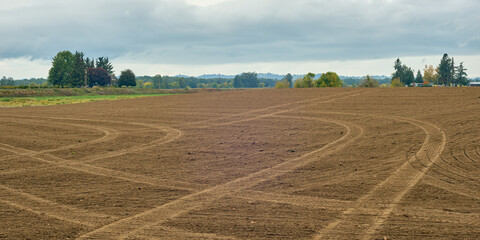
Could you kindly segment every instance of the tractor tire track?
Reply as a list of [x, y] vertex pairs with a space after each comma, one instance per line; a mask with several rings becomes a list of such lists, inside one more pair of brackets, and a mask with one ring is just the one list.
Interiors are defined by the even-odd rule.
[[[329, 99], [331, 100], [326, 100], [319, 102], [312, 103], [307, 105], [296, 107], [292, 109], [288, 109], [275, 112], [271, 113], [264, 113], [256, 116], [250, 117], [248, 117], [251, 114], [249, 113], [242, 114], [242, 116], [248, 116], [244, 119], [241, 119], [228, 122], [221, 123], [202, 126], [198, 127], [201, 128], [206, 128], [216, 126], [223, 126], [228, 125], [245, 122], [261, 119], [274, 116], [281, 114], [290, 112], [296, 110], [304, 109], [305, 108], [309, 108], [316, 105], [336, 101], [343, 99], [360, 95], [362, 93], [358, 93], [356, 94], [352, 94], [340, 97]], [[325, 96], [327, 97], [323, 97], [309, 100], [305, 101], [296, 102], [295, 104], [309, 102], [314, 100], [325, 99], [323, 98], [333, 97], [331, 96]], [[283, 104], [286, 105], [292, 105], [290, 104]]]
[[160, 230], [163, 235], [164, 236], [158, 237], [152, 236], [152, 234], [147, 234], [137, 235], [136, 234], [135, 239], [140, 239], [153, 240], [157, 239], [161, 240], [170, 239], [174, 240], [181, 239], [199, 239], [222, 240], [237, 240], [238, 238], [227, 236], [223, 236], [215, 234], [205, 233], [200, 233], [190, 232], [183, 229], [179, 229], [171, 227], [162, 226], [158, 226], [156, 230]]
[[[173, 189], [183, 190], [191, 192], [204, 186], [196, 184], [179, 181], [175, 181], [144, 176], [136, 174], [113, 170], [88, 164], [88, 162], [92, 162], [101, 159], [119, 156], [137, 151], [140, 151], [153, 146], [157, 146], [171, 142], [181, 137], [182, 133], [180, 130], [162, 126], [158, 126], [150, 124], [135, 123], [135, 125], [152, 128], [165, 131], [168, 134], [162, 138], [149, 143], [120, 150], [91, 156], [82, 162], [66, 160], [62, 158], [49, 154], [46, 152], [43, 153], [11, 146], [7, 144], [0, 143], [0, 149], [22, 156], [26, 156], [38, 161], [50, 164], [56, 166], [83, 172], [90, 174], [119, 179], [132, 182], [156, 186]], [[45, 119], [84, 121], [89, 121], [91, 120], [64, 118], [51, 118], [49, 117]], [[106, 137], [116, 136], [113, 133]]]
[[297, 195], [285, 194], [271, 193], [259, 191], [254, 191], [248, 190], [246, 191], [239, 192], [232, 195], [235, 197], [246, 199], [254, 201], [262, 201], [266, 202], [287, 204], [297, 206], [305, 207], [313, 209], [345, 209], [354, 202], [348, 201], [332, 199], [314, 197]]
[[17, 208], [31, 212], [40, 215], [44, 215], [63, 221], [92, 228], [100, 226], [117, 219], [116, 217], [92, 212], [61, 204], [54, 202], [23, 192], [19, 190], [8, 187], [4, 185], [0, 185], [0, 201]]
[[[98, 175], [109, 177], [113, 177], [130, 181], [151, 184], [153, 179], [152, 179], [130, 174], [97, 167], [86, 164], [83, 164], [65, 160], [45, 153], [47, 153], [55, 150], [46, 150], [41, 153], [7, 146], [7, 147], [2, 148], [19, 155], [27, 155], [32, 158], [44, 162], [49, 163], [54, 165], [88, 173]], [[118, 156], [132, 152], [141, 150], [152, 146], [152, 143], [142, 145], [129, 148], [119, 152], [108, 153], [89, 158], [89, 161], [95, 161], [99, 159]], [[97, 120], [80, 119], [56, 118], [47, 117], [47, 119], [82, 121], [92, 121], [96, 122]], [[160, 130], [165, 130], [165, 127], [160, 127], [156, 125], [148, 124], [134, 123], [135, 125], [148, 126], [146, 127], [156, 128]], [[181, 131], [173, 129], [179, 133], [177, 138], [168, 138], [172, 131], [167, 132], [166, 142], [170, 142], [182, 136]], [[282, 111], [274, 114], [262, 115], [261, 118], [272, 116], [286, 111]], [[158, 140], [158, 141], [153, 142], [153, 146], [165, 141]], [[66, 146], [60, 149], [66, 149], [71, 146]], [[84, 127], [85, 125], [76, 124], [76, 126], [80, 126]], [[258, 109], [254, 111], [261, 111], [264, 109]], [[308, 100], [300, 102], [307, 102], [313, 100]], [[104, 121], [110, 123], [113, 121]], [[330, 100], [326, 102], [333, 101], [334, 100]], [[273, 108], [271, 106], [267, 109]], [[331, 96], [321, 97], [324, 98]], [[254, 118], [258, 119], [259, 117]]]
[[[46, 123], [48, 125], [67, 125], [77, 127], [90, 129], [94, 129], [100, 131], [104, 133], [102, 137], [92, 140], [80, 143], [73, 144], [52, 149], [48, 149], [39, 151], [35, 151], [31, 150], [30, 153], [33, 155], [39, 155], [45, 153], [50, 153], [64, 150], [77, 148], [85, 146], [102, 142], [107, 142], [112, 141], [118, 137], [119, 133], [117, 130], [110, 128], [93, 126], [84, 124], [60, 123]], [[45, 123], [44, 121], [29, 120], [21, 119], [13, 119], [17, 122], [28, 123]], [[0, 158], [1, 159], [8, 158], [8, 156]], [[9, 119], [7, 118], [1, 118], [4, 119]]]
[[[341, 122], [342, 121], [313, 118], [315, 120], [342, 125], [346, 130], [346, 134], [340, 138], [330, 143], [325, 146], [298, 157], [279, 164], [270, 168], [259, 171], [237, 179], [233, 181], [194, 193], [183, 197], [142, 213], [122, 219], [118, 221], [81, 236], [79, 239], [124, 239], [132, 235], [135, 235], [143, 230], [155, 225], [163, 223], [180, 215], [199, 208], [220, 198], [243, 191], [258, 184], [275, 178], [319, 159], [330, 155], [344, 148], [363, 134], [363, 129], [354, 124]], [[283, 116], [286, 118], [301, 118], [295, 117]], [[305, 119], [313, 119], [311, 118], [302, 118]]]
[[193, 184], [182, 182], [177, 182], [169, 180], [164, 180], [130, 173], [108, 169], [78, 162], [65, 160], [61, 158], [48, 154], [37, 155], [23, 152], [24, 149], [18, 149], [11, 147], [5, 147], [4, 144], [0, 143], [0, 149], [12, 152], [16, 154], [26, 156], [32, 159], [49, 164], [59, 167], [65, 168], [90, 174], [100, 176], [114, 178], [136, 183], [145, 184], [160, 187], [172, 189], [176, 190], [193, 191], [192, 186]]
[[362, 239], [371, 239], [387, 219], [391, 213], [406, 194], [412, 190], [416, 185], [425, 175], [440, 157], [446, 145], [446, 135], [440, 128], [430, 123], [413, 119], [401, 117], [377, 115], [368, 115], [377, 118], [391, 119], [395, 121], [406, 122], [416, 126], [425, 132], [426, 136], [424, 141], [413, 162], [419, 159], [426, 165], [420, 171], [411, 166], [411, 162], [407, 161], [390, 176], [382, 182], [376, 186], [369, 192], [357, 200], [354, 206], [343, 212], [339, 219], [331, 223], [326, 227], [318, 232], [313, 239], [337, 239], [348, 238], [348, 235], [343, 234], [351, 232], [361, 233]]
[[[287, 107], [293, 105], [312, 102], [320, 100], [327, 98], [335, 97], [339, 95], [348, 95], [352, 92], [348, 92], [344, 93], [339, 93], [320, 97], [311, 99], [303, 100], [291, 103], [287, 103], [258, 109], [256, 109], [244, 112], [232, 114], [228, 114], [228, 115], [211, 119], [204, 120], [193, 122], [183, 124], [175, 125], [173, 126], [186, 126], [195, 125], [203, 123], [208, 123], [205, 125], [197, 126], [195, 127], [204, 128], [218, 125], [216, 124], [212, 124], [212, 122], [220, 120], [222, 120], [235, 117], [247, 116], [259, 112], [263, 112], [267, 110], [274, 109], [282, 107]], [[231, 124], [236, 122], [226, 121], [228, 122], [222, 123], [225, 124]]]

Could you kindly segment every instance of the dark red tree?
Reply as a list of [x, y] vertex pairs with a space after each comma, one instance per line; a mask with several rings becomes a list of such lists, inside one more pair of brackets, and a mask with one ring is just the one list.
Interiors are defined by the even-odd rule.
[[98, 86], [109, 86], [111, 83], [111, 78], [107, 71], [100, 67], [98, 68], [88, 68], [87, 71], [88, 81], [88, 85], [89, 87]]

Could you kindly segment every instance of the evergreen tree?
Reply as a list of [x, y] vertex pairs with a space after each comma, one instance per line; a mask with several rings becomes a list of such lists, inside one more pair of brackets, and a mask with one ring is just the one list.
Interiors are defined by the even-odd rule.
[[401, 83], [405, 85], [409, 85], [415, 81], [415, 78], [413, 70], [409, 67], [405, 65], [402, 65], [402, 64], [399, 58], [396, 59], [394, 66], [395, 71], [392, 75], [392, 80], [397, 78], [400, 79]]
[[392, 80], [396, 78], [401, 78], [402, 72], [402, 64], [399, 58], [398, 57], [394, 64], [394, 67], [395, 71], [392, 75]]
[[440, 63], [438, 67], [438, 80], [439, 84], [449, 85], [453, 80], [453, 75], [454, 71], [452, 68], [452, 59], [450, 59], [447, 53], [445, 53], [442, 58]]
[[94, 59], [89, 59], [88, 56], [85, 60], [86, 69], [87, 68], [95, 68], [95, 64]]
[[111, 63], [109, 61], [108, 57], [99, 57], [96, 62], [96, 67], [99, 68], [103, 68], [105, 70], [111, 75], [113, 74], [113, 67]]
[[457, 84], [462, 85], [468, 85], [467, 73], [464, 71], [468, 70], [463, 66], [463, 62], [461, 62], [459, 66], [455, 67], [456, 68], [455, 81]]
[[81, 52], [75, 52], [74, 57], [73, 65], [72, 67], [72, 71], [70, 75], [70, 77], [67, 82], [67, 86], [72, 87], [78, 87], [85, 86], [86, 64], [84, 58], [84, 54]]
[[293, 76], [289, 73], [287, 74], [286, 74], [282, 80], [286, 80], [289, 84], [288, 83], [288, 88], [292, 87], [293, 85], [293, 81], [292, 83], [293, 79]]
[[418, 70], [417, 75], [415, 79], [415, 83], [423, 83], [423, 78], [420, 70]]

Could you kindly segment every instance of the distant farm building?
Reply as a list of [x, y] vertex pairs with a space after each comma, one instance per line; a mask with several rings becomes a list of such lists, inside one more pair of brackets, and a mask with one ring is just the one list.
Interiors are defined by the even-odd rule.
[[480, 82], [470, 82], [470, 87], [480, 87]]

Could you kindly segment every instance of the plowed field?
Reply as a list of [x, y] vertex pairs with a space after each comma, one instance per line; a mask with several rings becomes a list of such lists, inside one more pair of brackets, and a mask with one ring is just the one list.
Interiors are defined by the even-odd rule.
[[279, 90], [267, 89], [201, 93], [44, 107], [0, 108], [0, 239], [337, 239], [480, 239], [480, 89], [468, 88], [405, 89], [295, 89]]

